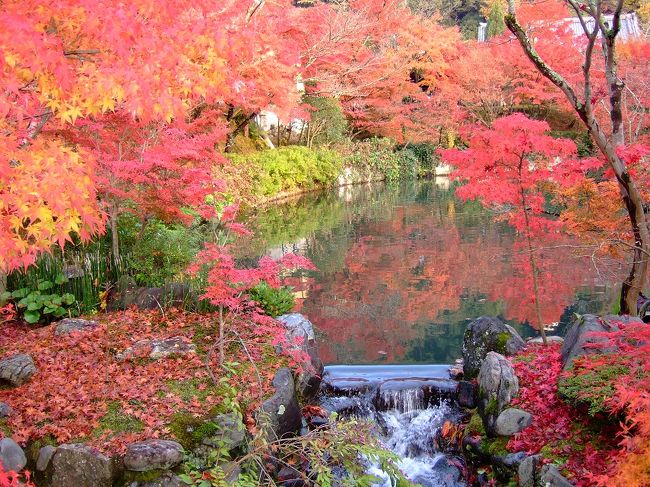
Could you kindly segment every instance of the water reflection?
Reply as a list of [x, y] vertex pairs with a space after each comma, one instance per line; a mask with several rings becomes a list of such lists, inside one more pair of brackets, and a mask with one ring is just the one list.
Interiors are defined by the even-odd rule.
[[[535, 316], [528, 255], [519, 250], [519, 240], [513, 229], [473, 202], [459, 203], [446, 181], [439, 185], [429, 182], [414, 182], [395, 187], [378, 184], [349, 187], [304, 197], [297, 201], [266, 209], [251, 217], [249, 223], [256, 236], [244, 246], [249, 256], [266, 253], [276, 257], [288, 252], [298, 252], [312, 259], [320, 270], [306, 277], [286, 279], [300, 291], [302, 311], [314, 322], [321, 334], [321, 354], [326, 363], [449, 363], [459, 356], [465, 324], [479, 315], [497, 315], [509, 321], [526, 337], [535, 333], [528, 323]], [[560, 331], [574, 312], [602, 312], [611, 309], [615, 291], [610, 283], [600, 281], [588, 260], [571, 254], [566, 240], [554, 238], [553, 245], [538, 241], [536, 251], [542, 285], [542, 312], [545, 323], [560, 322]]]

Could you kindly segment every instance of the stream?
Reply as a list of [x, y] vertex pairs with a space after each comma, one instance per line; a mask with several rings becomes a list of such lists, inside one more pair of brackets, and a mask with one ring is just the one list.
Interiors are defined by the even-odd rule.
[[[320, 356], [327, 367], [319, 398], [321, 406], [344, 417], [367, 418], [374, 421], [383, 444], [401, 457], [400, 467], [409, 479], [426, 487], [464, 486], [454, 462], [436, 450], [434, 438], [446, 420], [457, 421], [461, 412], [454, 399], [455, 383], [450, 380], [447, 366], [461, 356], [463, 334], [469, 321], [484, 315], [497, 316], [514, 327], [524, 339], [537, 333], [530, 325], [535, 315], [528, 256], [522, 249], [520, 237], [507, 223], [475, 202], [460, 202], [446, 179], [431, 181], [412, 181], [398, 185], [374, 184], [346, 187], [307, 195], [286, 203], [259, 209], [248, 215], [247, 223], [255, 235], [241, 246], [239, 258], [254, 259], [264, 254], [277, 258], [291, 251], [310, 258], [319, 270], [284, 277], [285, 284], [291, 285], [298, 302], [296, 311], [305, 314], [315, 326]], [[601, 313], [610, 311], [617, 298], [618, 269], [604, 264], [594, 267], [589, 255], [578, 255], [570, 249], [579, 247], [569, 237], [549, 236], [549, 241], [535, 242], [537, 264], [540, 272], [542, 317], [550, 333], [563, 335], [574, 313]], [[379, 486], [390, 487], [390, 482], [377, 466], [370, 465], [368, 471], [385, 479]]]
[[[409, 366], [394, 365], [390, 366], [327, 366], [324, 377], [318, 402], [329, 412], [335, 412], [344, 418], [351, 417], [372, 420], [377, 426], [377, 433], [385, 447], [397, 454], [401, 459], [397, 465], [409, 480], [424, 487], [443, 487], [464, 486], [459, 469], [454, 466], [452, 459], [437, 451], [435, 441], [436, 436], [445, 421], [457, 422], [460, 418], [460, 411], [454, 399], [457, 384], [450, 379], [447, 366], [436, 365], [432, 366], [421, 365]], [[370, 464], [367, 472], [383, 480], [376, 487], [394, 487], [389, 477], [377, 464]]]

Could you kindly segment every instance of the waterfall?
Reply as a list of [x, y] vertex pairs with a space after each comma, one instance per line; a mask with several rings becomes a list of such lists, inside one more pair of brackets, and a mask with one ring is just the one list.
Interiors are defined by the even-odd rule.
[[[459, 419], [460, 411], [451, 392], [456, 386], [449, 378], [447, 369], [440, 369], [438, 365], [418, 368], [406, 366], [348, 367], [337, 366], [326, 368], [320, 399], [321, 406], [330, 411], [335, 411], [342, 417], [357, 417], [373, 420], [377, 425], [378, 434], [383, 445], [400, 457], [398, 467], [409, 480], [424, 487], [461, 487], [466, 485], [461, 478], [460, 470], [454, 465], [454, 461], [436, 449], [435, 437], [447, 420], [455, 421]], [[388, 475], [376, 464], [369, 464], [367, 472], [381, 480], [374, 487], [395, 487]]]

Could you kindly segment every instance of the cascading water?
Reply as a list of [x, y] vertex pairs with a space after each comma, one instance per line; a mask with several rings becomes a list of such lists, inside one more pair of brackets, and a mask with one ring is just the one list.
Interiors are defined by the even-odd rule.
[[[450, 380], [447, 367], [439, 366], [336, 366], [326, 368], [320, 398], [321, 406], [328, 410], [337, 412], [340, 416], [366, 418], [376, 421], [381, 442], [400, 457], [398, 466], [409, 480], [424, 487], [458, 487], [466, 485], [460, 478], [460, 471], [447, 456], [436, 449], [435, 438], [446, 420], [458, 421], [460, 413], [454, 399], [455, 383]], [[378, 465], [369, 465], [368, 472], [381, 480], [375, 487], [394, 487], [389, 477]]]

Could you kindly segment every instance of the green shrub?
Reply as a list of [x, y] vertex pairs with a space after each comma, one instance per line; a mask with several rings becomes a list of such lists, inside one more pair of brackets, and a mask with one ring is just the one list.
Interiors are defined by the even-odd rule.
[[429, 154], [421, 147], [426, 145], [396, 147], [391, 139], [383, 138], [372, 138], [359, 142], [355, 142], [350, 149], [351, 153], [346, 159], [346, 163], [351, 166], [363, 169], [368, 169], [373, 173], [383, 175], [387, 181], [391, 182], [408, 179], [414, 179], [426, 172], [426, 167], [431, 168], [432, 160]]
[[608, 402], [616, 393], [616, 388], [619, 381], [631, 372], [629, 367], [624, 364], [603, 365], [592, 370], [584, 368], [579, 360], [574, 363], [574, 367], [564, 376], [560, 380], [558, 386], [558, 393], [565, 399], [576, 406], [586, 406], [589, 415], [594, 416], [602, 413], [609, 414]]
[[229, 156], [235, 165], [247, 167], [248, 174], [253, 182], [253, 192], [260, 196], [273, 196], [285, 191], [309, 189], [331, 185], [337, 179], [342, 167], [342, 159], [336, 152], [322, 149], [313, 150], [306, 147], [296, 146], [290, 146], [248, 154], [230, 154]]
[[250, 296], [252, 300], [256, 301], [261, 308], [271, 317], [276, 317], [289, 312], [295, 307], [295, 298], [292, 292], [293, 288], [287, 286], [276, 288], [269, 286], [266, 282], [262, 282], [250, 290]]
[[347, 120], [343, 112], [339, 101], [333, 98], [309, 96], [305, 96], [303, 101], [314, 109], [310, 113], [310, 119], [309, 123], [311, 135], [311, 143], [317, 145], [329, 145], [339, 143], [345, 140], [348, 127]]
[[148, 223], [141, 232], [139, 238], [131, 243], [130, 248], [125, 249], [127, 272], [133, 276], [138, 284], [143, 286], [156, 287], [175, 280], [183, 280], [185, 271], [199, 250], [203, 239], [202, 233], [196, 227], [188, 227], [178, 224], [168, 225], [156, 219]]
[[38, 323], [48, 323], [53, 320], [66, 316], [70, 316], [75, 308], [76, 299], [74, 295], [67, 293], [60, 294], [54, 291], [55, 286], [60, 286], [67, 282], [67, 278], [61, 274], [55, 277], [54, 282], [42, 279], [38, 280], [35, 288], [25, 287], [9, 292], [5, 292], [0, 295], [0, 307], [9, 302], [14, 303], [17, 311], [27, 323], [33, 324]]

